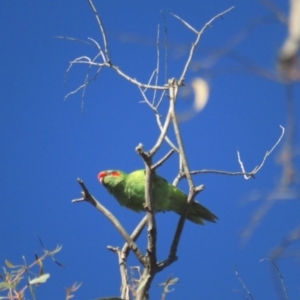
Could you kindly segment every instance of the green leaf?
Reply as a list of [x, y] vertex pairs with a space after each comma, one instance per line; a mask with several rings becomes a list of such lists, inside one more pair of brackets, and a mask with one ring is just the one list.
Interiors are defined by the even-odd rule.
[[1, 282], [0, 285], [0, 291], [8, 289], [13, 289], [15, 286], [6, 282]]
[[14, 268], [17, 267], [13, 265], [10, 261], [6, 260], [5, 259], [5, 263], [7, 267], [12, 268]]
[[50, 274], [44, 274], [34, 279], [29, 281], [30, 286], [31, 285], [41, 283], [45, 283], [50, 276]]

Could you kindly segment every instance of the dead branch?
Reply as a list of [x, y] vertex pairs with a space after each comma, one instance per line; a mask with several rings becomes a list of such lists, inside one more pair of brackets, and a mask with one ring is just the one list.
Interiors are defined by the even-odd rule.
[[263, 258], [265, 259], [261, 259], [260, 262], [266, 261], [267, 260], [271, 262], [280, 279], [281, 285], [282, 285], [282, 289], [284, 293], [285, 299], [287, 300], [289, 299], [286, 287], [283, 276], [282, 275], [277, 265], [273, 259], [267, 258]]
[[238, 272], [236, 264], [234, 267], [235, 273], [238, 279], [242, 285], [243, 289], [245, 290], [252, 300], [254, 300], [254, 299], [251, 293], [241, 278]]
[[109, 219], [120, 233], [126, 241], [132, 251], [133, 251], [140, 262], [143, 266], [145, 263], [145, 259], [142, 253], [136, 244], [131, 238], [129, 235], [115, 216], [107, 209], [94, 198], [90, 193], [86, 187], [83, 181], [79, 178], [77, 180], [82, 189], [83, 189], [82, 194], [83, 198], [77, 199], [72, 200], [72, 203], [74, 203], [86, 201], [93, 205], [95, 207]]
[[196, 30], [190, 25], [185, 21], [177, 16], [173, 14], [172, 15], [177, 18], [186, 26], [195, 33], [197, 34], [197, 37], [190, 50], [189, 56], [183, 70], [182, 75], [181, 75], [179, 80], [177, 81], [180, 83], [184, 82], [185, 76], [190, 65], [192, 59], [194, 55], [194, 52], [197, 46], [200, 41], [202, 35], [205, 31], [217, 18], [221, 17], [225, 14], [232, 10], [235, 7], [233, 6], [228, 9], [213, 17], [210, 21], [205, 24], [203, 28], [199, 31]]
[[246, 172], [242, 161], [241, 160], [239, 151], [237, 151], [238, 161], [242, 170], [243, 173], [248, 173], [252, 174], [250, 176], [244, 175], [244, 178], [247, 180], [254, 176], [264, 165], [267, 158], [274, 150], [281, 141], [283, 137], [285, 132], [285, 128], [284, 127], [280, 125], [280, 127], [282, 130], [282, 132], [279, 138], [272, 148], [270, 149], [272, 150], [267, 151], [260, 165], [255, 167], [252, 172]]

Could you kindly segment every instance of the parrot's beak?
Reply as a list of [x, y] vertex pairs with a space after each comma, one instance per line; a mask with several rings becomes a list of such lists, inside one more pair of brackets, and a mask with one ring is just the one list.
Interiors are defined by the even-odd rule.
[[103, 183], [104, 177], [106, 176], [106, 172], [100, 172], [98, 175], [98, 180], [99, 180], [102, 185]]

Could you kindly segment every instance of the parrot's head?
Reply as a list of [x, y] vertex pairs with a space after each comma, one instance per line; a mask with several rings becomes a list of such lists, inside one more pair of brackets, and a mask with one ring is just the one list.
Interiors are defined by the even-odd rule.
[[103, 184], [105, 187], [110, 188], [108, 187], [112, 188], [116, 186], [118, 184], [125, 179], [126, 175], [124, 172], [117, 170], [110, 170], [106, 171], [103, 171], [98, 174], [98, 179], [102, 185]]

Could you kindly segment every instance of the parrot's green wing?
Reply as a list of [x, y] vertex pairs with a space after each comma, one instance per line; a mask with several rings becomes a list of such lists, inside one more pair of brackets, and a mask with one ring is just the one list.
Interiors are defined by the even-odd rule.
[[[181, 190], [169, 183], [163, 178], [157, 175], [155, 176], [158, 184], [154, 184], [154, 197], [157, 209], [157, 210], [161, 211], [170, 210], [175, 212], [181, 215], [185, 211], [187, 200], [187, 195], [182, 192]], [[190, 207], [187, 217], [187, 219], [195, 223], [200, 224], [204, 224], [203, 219], [211, 222], [215, 222], [217, 218], [214, 214], [207, 209], [196, 201], [194, 201]]]
[[[127, 174], [121, 171], [107, 171], [101, 172], [98, 176], [99, 179], [113, 196], [117, 199], [120, 204], [136, 212], [145, 211], [145, 170], [138, 170], [127, 175]], [[163, 178], [155, 174], [153, 177], [152, 193], [154, 209], [156, 211], [173, 211], [181, 215], [185, 209], [187, 200], [187, 196], [180, 190], [169, 183]], [[203, 219], [214, 223], [217, 218], [213, 213], [197, 202], [196, 201], [191, 205], [186, 219], [198, 224], [204, 224]]]

